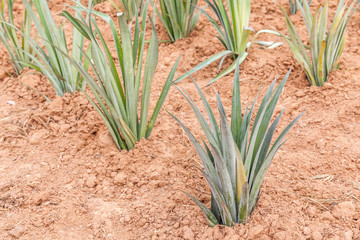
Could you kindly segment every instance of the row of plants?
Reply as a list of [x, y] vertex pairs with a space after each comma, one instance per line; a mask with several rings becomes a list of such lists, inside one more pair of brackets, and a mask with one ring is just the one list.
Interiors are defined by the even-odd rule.
[[[343, 0], [339, 1], [336, 12], [331, 27], [327, 30], [327, 25], [329, 5], [329, 0], [325, 0], [325, 4], [317, 9], [314, 15], [311, 12], [309, 4], [306, 0], [295, 0], [297, 8], [300, 9], [309, 35], [310, 47], [304, 44], [296, 30], [295, 26], [288, 15], [284, 7], [277, 4], [284, 14], [289, 36], [275, 30], [262, 30], [256, 33], [249, 43], [250, 34], [255, 31], [249, 25], [251, 0], [228, 0], [229, 16], [224, 5], [223, 1], [215, 0], [205, 0], [209, 5], [217, 17], [220, 24], [204, 11], [202, 11], [211, 22], [216, 29], [219, 35], [217, 37], [224, 46], [226, 50], [213, 56], [201, 63], [175, 81], [178, 82], [215, 61], [221, 59], [219, 69], [220, 69], [225, 58], [230, 56], [234, 59], [239, 59], [240, 63], [246, 59], [249, 50], [254, 42], [268, 48], [275, 48], [283, 43], [277, 42], [254, 41], [260, 33], [268, 33], [280, 36], [289, 46], [295, 58], [305, 72], [310, 84], [316, 86], [323, 86], [332, 70], [339, 68], [339, 61], [345, 45], [346, 33], [346, 28], [352, 16], [356, 10], [359, 4], [354, 0], [348, 4]], [[235, 70], [236, 60], [230, 66], [221, 72], [209, 82], [209, 84]]]
[[[265, 29], [258, 32], [249, 40], [252, 33], [256, 31], [249, 26], [251, 7], [251, 0], [228, 0], [228, 12], [223, 1], [219, 0], [205, 0], [208, 6], [215, 15], [216, 19], [211, 16], [202, 8], [196, 6], [197, 0], [186, 1], [160, 0], [160, 6], [161, 12], [156, 9], [159, 17], [169, 35], [170, 41], [174, 42], [179, 39], [189, 36], [195, 26], [200, 14], [203, 13], [213, 25], [219, 35], [217, 37], [223, 45], [225, 50], [211, 57], [177, 79], [176, 83], [186, 78], [197, 71], [208, 66], [213, 62], [221, 59], [219, 67], [220, 70], [226, 57], [230, 57], [234, 59], [239, 59], [240, 63], [245, 60], [252, 45], [254, 43], [267, 48], [275, 48], [282, 44], [281, 42], [255, 41], [258, 35], [262, 33], [268, 33], [281, 36], [284, 41], [288, 44], [295, 58], [304, 70], [311, 85], [318, 86], [323, 86], [326, 81], [331, 71], [339, 68], [339, 62], [345, 43], [346, 28], [352, 16], [357, 8], [357, 2], [354, 0], [350, 4], [346, 4], [344, 0], [339, 1], [336, 13], [331, 26], [328, 30], [327, 27], [329, 0], [325, 1], [324, 5], [318, 8], [314, 15], [310, 12], [310, 5], [312, 1], [300, 0], [289, 0], [291, 14], [295, 14], [300, 9], [309, 35], [310, 46], [306, 46], [302, 41], [284, 7], [279, 5], [285, 17], [290, 38], [278, 31]], [[214, 77], [209, 83], [210, 84], [222, 77], [234, 71], [237, 62], [233, 60], [233, 63]], [[133, 2], [132, 6], [141, 6], [142, 2], [131, 0], [126, 1], [122, 0], [122, 6], [126, 11], [129, 21], [136, 11], [128, 12], [128, 6]], [[198, 13], [194, 12], [197, 7]], [[306, 50], [310, 49], [310, 54]]]
[[[311, 85], [323, 86], [332, 70], [339, 68], [339, 61], [345, 45], [346, 33], [346, 28], [358, 5], [355, 0], [347, 5], [344, 0], [339, 1], [336, 13], [331, 26], [327, 30], [329, 0], [326, 0], [324, 6], [319, 7], [313, 16], [310, 10], [310, 2], [303, 0], [290, 0], [292, 6], [296, 6], [296, 10], [300, 8], [309, 36], [309, 46], [304, 44], [284, 7], [279, 5], [285, 17], [289, 36], [278, 31], [265, 29], [257, 32], [250, 40], [251, 34], [255, 31], [249, 26], [251, 5], [251, 0], [228, 0], [228, 11], [226, 11], [225, 4], [219, 0], [205, 0], [208, 6], [215, 15], [217, 20], [210, 15], [202, 8], [196, 6], [197, 1], [173, 0], [160, 0], [160, 11], [156, 8], [157, 15], [167, 31], [171, 42], [188, 36], [194, 28], [201, 13], [205, 15], [213, 25], [219, 35], [217, 37], [226, 50], [214, 55], [176, 79], [175, 83], [179, 82], [197, 71], [206, 67], [213, 62], [220, 60], [219, 69], [221, 69], [224, 61], [227, 57], [239, 60], [241, 64], [246, 58], [253, 43], [269, 48], [279, 47], [283, 42], [267, 41], [255, 41], [259, 34], [266, 33], [280, 36], [289, 46], [295, 58], [303, 69]], [[72, 92], [82, 87], [82, 78], [62, 53], [60, 53], [58, 48], [67, 53], [71, 52], [67, 49], [64, 27], [56, 25], [44, 0], [35, 1], [35, 9], [39, 13], [39, 18], [35, 17], [31, 2], [23, 1], [26, 8], [23, 24], [20, 29], [15, 28], [14, 24], [12, 7], [14, 0], [3, 0], [0, 14], [1, 26], [0, 40], [6, 47], [17, 73], [21, 72], [24, 67], [30, 67], [43, 73], [53, 84], [58, 95], [62, 95], [66, 92]], [[82, 62], [86, 68], [90, 66], [80, 49], [84, 50], [83, 37], [74, 27], [72, 42], [72, 58]], [[133, 15], [137, 15], [138, 9], [144, 9], [144, 2], [137, 0], [123, 0], [122, 5], [125, 10], [126, 21], [130, 21]], [[233, 63], [214, 77], [209, 84], [235, 70], [236, 60]], [[38, 35], [46, 49], [46, 54], [34, 36], [30, 36], [32, 22], [36, 25]], [[6, 1], [8, 8], [8, 17], [6, 18], [4, 8]], [[75, 10], [77, 16], [83, 12], [79, 8]], [[80, 48], [74, 45], [80, 42]], [[21, 38], [16, 37], [21, 31]]]
[[[149, 114], [151, 89], [158, 61], [158, 40], [154, 22], [155, 18], [147, 17], [150, 0], [143, 1], [133, 0], [123, 1], [125, 12], [117, 15], [118, 32], [115, 21], [108, 15], [92, 9], [92, 2], [86, 7], [76, 0], [74, 6], [69, 6], [75, 14], [65, 10], [60, 14], [64, 19], [63, 24], [57, 25], [52, 16], [46, 0], [21, 0], [25, 7], [24, 20], [20, 28], [15, 27], [13, 11], [14, 0], [2, 0], [0, 19], [0, 39], [6, 48], [17, 73], [21, 73], [22, 69], [28, 67], [45, 75], [53, 85], [56, 93], [61, 96], [66, 92], [82, 91], [103, 119], [119, 149], [131, 150], [140, 139], [149, 137], [170, 88], [174, 86], [182, 93], [193, 110], [207, 139], [199, 142], [189, 130], [175, 116], [170, 113], [188, 135], [198, 153], [204, 168], [198, 167], [209, 184], [211, 191], [211, 209], [190, 195], [205, 213], [207, 221], [210, 226], [221, 224], [230, 226], [237, 222], [244, 223], [255, 208], [264, 176], [276, 152], [285, 142], [284, 137], [302, 114], [293, 120], [273, 142], [272, 139], [284, 110], [272, 122], [275, 108], [290, 73], [275, 87], [275, 79], [266, 92], [255, 115], [256, 99], [242, 111], [240, 95], [239, 74], [239, 66], [246, 58], [249, 49], [253, 43], [270, 48], [277, 47], [283, 43], [276, 42], [256, 41], [257, 36], [262, 33], [267, 33], [282, 37], [289, 46], [296, 59], [303, 68], [311, 84], [322, 86], [326, 81], [330, 71], [338, 66], [338, 62], [344, 47], [346, 27], [357, 6], [353, 1], [349, 6], [340, 0], [332, 25], [326, 34], [326, 28], [329, 1], [312, 16], [307, 0], [297, 0], [297, 7], [301, 10], [310, 38], [310, 46], [305, 46], [284, 8], [280, 6], [285, 16], [289, 37], [274, 30], [262, 30], [251, 36], [253, 29], [249, 27], [251, 0], [228, 0], [227, 6], [220, 0], [205, 0], [209, 9], [215, 13], [217, 21], [201, 7], [196, 6], [197, 1], [169, 0], [160, 0], [160, 9], [154, 9], [164, 25], [172, 42], [188, 36], [195, 26], [200, 14], [204, 14], [219, 34], [218, 38], [226, 50], [211, 57], [175, 80], [175, 74], [180, 58], [175, 62], [166, 79], [154, 110]], [[233, 86], [231, 120], [229, 125], [220, 96], [216, 94], [220, 124], [218, 124], [214, 113], [198, 85], [193, 81], [204, 105], [209, 122], [186, 90], [175, 84], [215, 61], [220, 59], [220, 69], [226, 57], [232, 57], [233, 63], [212, 79], [210, 83], [235, 70]], [[109, 25], [112, 35], [112, 41], [107, 41], [102, 34], [96, 18], [100, 18]], [[72, 39], [65, 36], [65, 19], [72, 24]], [[151, 27], [151, 39], [146, 41], [145, 36], [147, 20]], [[110, 53], [114, 46], [116, 53], [115, 57]], [[32, 25], [36, 28], [36, 33], [31, 34]], [[145, 56], [145, 44], [149, 45]]]

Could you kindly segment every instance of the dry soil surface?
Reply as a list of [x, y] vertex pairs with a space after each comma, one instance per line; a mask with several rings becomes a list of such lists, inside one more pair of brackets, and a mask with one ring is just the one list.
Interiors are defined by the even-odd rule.
[[[200, 128], [193, 113], [183, 97], [175, 88], [171, 89], [151, 136], [148, 140], [141, 140], [131, 152], [120, 151], [116, 148], [103, 122], [86, 98], [81, 93], [67, 94], [63, 98], [55, 96], [53, 89], [45, 78], [28, 70], [18, 77], [10, 76], [5, 72], [14, 73], [4, 48], [0, 46], [0, 239], [232, 239], [315, 239], [360, 239], [360, 41], [360, 15], [357, 11], [349, 24], [347, 43], [340, 64], [340, 69], [332, 73], [324, 88], [310, 87], [305, 75], [293, 57], [287, 45], [270, 50], [266, 50], [254, 45], [240, 68], [241, 92], [243, 106], [252, 101], [261, 86], [267, 87], [277, 75], [280, 80], [293, 65], [292, 72], [280, 100], [277, 112], [286, 107], [280, 129], [302, 112], [306, 113], [288, 135], [289, 139], [275, 157], [265, 178], [258, 204], [246, 225], [208, 227], [201, 211], [182, 191], [187, 191], [200, 199], [207, 206], [210, 202], [209, 189], [204, 178], [194, 165], [200, 161], [193, 147], [180, 127], [165, 110], [179, 117], [197, 136], [201, 135]], [[159, 61], [152, 93], [152, 108], [168, 73], [178, 56], [182, 55], [177, 76], [214, 54], [223, 50], [210, 23], [202, 16], [191, 36], [175, 43], [161, 43], [159, 49]], [[272, 0], [253, 1], [251, 25], [256, 31], [273, 27], [286, 33], [284, 18]], [[228, 113], [230, 113], [233, 73], [204, 89], [212, 107], [216, 107], [214, 88], [219, 92]], [[193, 75], [195, 79], [202, 87], [216, 74], [218, 62]], [[187, 79], [178, 84], [190, 92], [197, 103], [201, 103], [192, 82]], [[307, 35], [299, 13], [292, 18], [305, 40]], [[109, 3], [103, 3], [96, 8], [115, 17], [116, 12]], [[50, 1], [50, 6], [54, 15], [63, 9], [63, 1]], [[167, 39], [166, 33], [158, 21], [157, 27], [159, 39]], [[15, 8], [19, 23], [22, 10], [21, 1], [17, 1]], [[47, 102], [41, 95], [22, 84], [30, 86], [50, 98], [52, 102]], [[109, 29], [104, 23], [103, 28], [107, 40], [111, 41]], [[280, 40], [266, 34], [259, 37], [265, 40]], [[336, 7], [336, 1], [330, 0], [332, 17]], [[284, 7], [289, 8], [288, 0], [280, 0]], [[313, 1], [313, 11], [320, 1]], [[146, 32], [150, 36], [150, 26]]]

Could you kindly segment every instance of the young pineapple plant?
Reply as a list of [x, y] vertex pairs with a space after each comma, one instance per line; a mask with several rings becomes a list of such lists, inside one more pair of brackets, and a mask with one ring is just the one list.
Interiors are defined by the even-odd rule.
[[[188, 93], [180, 90], [192, 108], [205, 134], [208, 144], [203, 140], [203, 147], [185, 125], [178, 119], [172, 115], [185, 131], [193, 144], [201, 160], [204, 170], [198, 167], [211, 188], [211, 205], [210, 209], [190, 194], [186, 193], [201, 209], [204, 213], [208, 224], [212, 226], [220, 224], [231, 226], [235, 223], [245, 223], [255, 207], [259, 197], [260, 190], [266, 171], [279, 148], [284, 144], [286, 135], [302, 114], [293, 120], [280, 134], [276, 140], [272, 141], [276, 129], [284, 110], [271, 122], [274, 111], [290, 72], [290, 70], [284, 78], [276, 88], [274, 80], [268, 89], [255, 116], [253, 124], [251, 124], [257, 96], [251, 107], [247, 106], [242, 116], [239, 80], [239, 70], [237, 66], [235, 74], [233, 86], [231, 124], [228, 123], [225, 111], [219, 96], [216, 92], [217, 103], [220, 120], [220, 125], [216, 122], [214, 113], [199, 87], [194, 83], [198, 91], [206, 111], [210, 124], [208, 124], [204, 116]], [[239, 65], [239, 59], [235, 64]]]
[[209, 82], [209, 84], [226, 75], [235, 70], [237, 60], [241, 64], [246, 58], [249, 50], [253, 43], [256, 43], [262, 46], [270, 48], [274, 48], [282, 44], [281, 43], [262, 41], [254, 41], [260, 33], [269, 33], [278, 34], [274, 31], [270, 30], [261, 30], [255, 34], [251, 41], [249, 41], [251, 34], [256, 31], [249, 26], [251, 9], [251, 0], [227, 0], [228, 6], [228, 13], [223, 0], [205, 0], [217, 17], [218, 21], [212, 17], [203, 10], [199, 8], [200, 11], [205, 15], [215, 28], [219, 35], [217, 37], [226, 50], [215, 55], [206, 60], [195, 67], [187, 73], [178, 78], [175, 82], [179, 82], [193, 73], [207, 66], [217, 60], [221, 59], [219, 70], [225, 58], [229, 56], [236, 60], [227, 68], [221, 72]]
[[170, 38], [171, 42], [175, 42], [176, 40], [184, 38], [190, 35], [191, 32], [194, 28], [197, 22], [201, 12], [199, 10], [196, 14], [195, 12], [197, 0], [160, 0], [161, 14], [158, 10], [157, 13], [167, 32]]
[[[71, 62], [63, 53], [71, 54], [72, 57], [75, 61], [84, 63], [84, 68], [87, 68], [89, 63], [84, 60], [83, 47], [84, 49], [84, 38], [76, 28], [73, 28], [72, 49], [71, 51], [69, 50], [65, 36], [65, 32], [64, 25], [57, 26], [49, 8], [46, 0], [38, 0], [33, 2], [36, 10], [34, 10], [32, 5], [26, 0], [22, 0], [29, 18], [33, 21], [40, 39], [39, 43], [35, 42], [27, 33], [21, 33], [29, 42], [35, 54], [34, 55], [26, 54], [32, 61], [30, 67], [40, 72], [46, 76], [54, 87], [56, 94], [62, 96], [67, 92], [72, 93], [80, 88], [84, 88], [83, 80], [77, 69], [71, 64]], [[75, 8], [76, 16], [81, 16], [81, 11]], [[43, 46], [47, 50], [43, 51]], [[75, 2], [79, 4], [80, 0]]]
[[[19, 30], [15, 27], [13, 11], [14, 0], [2, 0], [0, 7], [0, 41], [5, 47], [10, 57], [10, 59], [14, 67], [17, 74], [20, 74], [23, 68], [28, 67], [31, 62], [31, 57], [28, 55], [33, 55], [33, 51], [31, 45], [29, 41], [25, 36], [30, 36], [31, 32], [31, 27], [32, 21], [25, 9], [23, 21]], [[20, 31], [23, 34], [19, 34]]]
[[[127, 21], [131, 21], [135, 15], [137, 15], [142, 8], [143, 10], [144, 0], [120, 0], [121, 6], [126, 17]], [[110, 3], [118, 10], [120, 10], [116, 5], [113, 0], [110, 0]]]
[[[297, 3], [298, 5], [297, 0], [289, 0], [290, 6], [290, 11], [291, 15], [296, 14], [298, 9], [297, 5]], [[310, 5], [312, 1], [313, 0], [311, 0], [307, 3]], [[299, 3], [302, 4], [302, 3], [303, 2]]]
[[[93, 16], [89, 16], [89, 22], [80, 16], [76, 19], [66, 11], [62, 13], [91, 43], [91, 55], [85, 55], [90, 60], [90, 65], [95, 75], [94, 77], [79, 63], [72, 60], [72, 64], [78, 69], [90, 88], [96, 100], [94, 100], [84, 92], [87, 97], [101, 116], [109, 130], [118, 148], [129, 150], [142, 138], [148, 138], [154, 126], [157, 117], [172, 83], [179, 60], [176, 62], [164, 84], [163, 88], [150, 118], [149, 113], [151, 88], [158, 60], [158, 41], [155, 29], [151, 21], [152, 33], [146, 57], [145, 65], [143, 68], [143, 61], [146, 25], [146, 10], [148, 6], [148, 0], [144, 7], [144, 11], [142, 17], [143, 20], [141, 26], [137, 15], [135, 19], [134, 33], [132, 34], [126, 22], [126, 18], [124, 14], [118, 14], [118, 18], [121, 40], [114, 22], [108, 15], [83, 7], [83, 10], [103, 19], [110, 25], [117, 55], [117, 60], [119, 63], [118, 69], [110, 52], [110, 47], [104, 38]], [[121, 69], [121, 75], [117, 70]], [[143, 82], [140, 82], [143, 74]]]
[[355, 0], [348, 4], [343, 1], [345, 0], [340, 0], [338, 4], [334, 19], [330, 27], [327, 32], [327, 28], [329, 5], [329, 0], [326, 0], [324, 6], [317, 9], [313, 16], [310, 10], [309, 5], [305, 0], [296, 0], [298, 8], [301, 10], [303, 17], [309, 36], [310, 47], [304, 45], [294, 25], [290, 19], [284, 7], [280, 6], [286, 20], [289, 37], [280, 33], [283, 38], [288, 44], [295, 58], [304, 70], [311, 85], [316, 86], [323, 86], [332, 70], [335, 70], [339, 68], [339, 61], [345, 46], [346, 34], [346, 28], [351, 18], [358, 6]]

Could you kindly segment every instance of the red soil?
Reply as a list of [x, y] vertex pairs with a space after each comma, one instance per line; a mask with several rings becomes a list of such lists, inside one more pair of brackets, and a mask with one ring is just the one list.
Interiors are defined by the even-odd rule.
[[[264, 50], [254, 45], [240, 70], [242, 102], [244, 106], [253, 99], [260, 86], [268, 86], [275, 76], [281, 79], [292, 65], [293, 69], [277, 109], [286, 108], [280, 129], [305, 109], [306, 113], [288, 135], [289, 139], [274, 159], [265, 178], [258, 204], [246, 225], [237, 225], [231, 228], [220, 226], [209, 229], [201, 211], [182, 191], [188, 191], [206, 204], [210, 203], [209, 189], [201, 173], [192, 166], [199, 162], [198, 156], [186, 136], [165, 109], [176, 115], [197, 134], [202, 134], [189, 105], [175, 88], [171, 89], [151, 136], [148, 140], [143, 140], [130, 152], [118, 151], [99, 116], [81, 93], [67, 94], [64, 98], [56, 97], [51, 86], [43, 76], [23, 74], [13, 79], [4, 73], [12, 68], [4, 48], [0, 46], [0, 239], [18, 238], [23, 239], [230, 239], [360, 239], [360, 77], [360, 46], [358, 41], [360, 30], [360, 16], [357, 11], [349, 24], [347, 44], [341, 60], [340, 69], [332, 73], [324, 88], [310, 87], [303, 72], [286, 45], [273, 50]], [[214, 35], [214, 27], [202, 16], [195, 30], [190, 37], [172, 44], [160, 43], [159, 62], [154, 82], [153, 101], [157, 98], [170, 68], [180, 54], [182, 55], [178, 76], [223, 48]], [[271, 0], [253, 1], [251, 26], [256, 30], [273, 27], [286, 33], [283, 15]], [[203, 90], [212, 106], [216, 107], [214, 88], [220, 93], [226, 108], [230, 112], [233, 73]], [[202, 87], [216, 72], [218, 62], [197, 73], [193, 76]], [[188, 79], [178, 84], [187, 89], [198, 103], [200, 102], [193, 85]], [[306, 35], [300, 12], [292, 18], [305, 39]], [[96, 8], [114, 16], [115, 12], [107, 2]], [[51, 98], [52, 102], [48, 102], [36, 92], [22, 85], [21, 81]], [[63, 8], [60, 1], [50, 1], [54, 14]], [[159, 39], [167, 39], [166, 32], [158, 25]], [[275, 40], [274, 36], [262, 35], [260, 39]], [[331, 1], [331, 14], [335, 9], [335, 1]], [[288, 7], [288, 0], [279, 1]], [[16, 6], [21, 12], [20, 0]], [[314, 1], [313, 10], [320, 1]], [[105, 34], [107, 40], [111, 39], [110, 34]]]

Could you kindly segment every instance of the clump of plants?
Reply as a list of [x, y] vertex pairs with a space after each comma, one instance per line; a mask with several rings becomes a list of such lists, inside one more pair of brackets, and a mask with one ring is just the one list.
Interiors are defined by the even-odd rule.
[[[16, 29], [14, 22], [13, 7], [15, 0], [2, 0], [0, 7], [0, 41], [5, 47], [10, 57], [10, 59], [14, 67], [17, 74], [20, 74], [23, 68], [28, 67], [32, 61], [30, 56], [33, 55], [33, 52], [30, 41], [24, 36], [30, 36], [31, 32], [31, 28], [32, 22], [26, 10], [25, 11], [22, 23], [20, 29]], [[22, 32], [23, 35], [18, 36], [17, 32]]]
[[197, 0], [160, 0], [161, 14], [158, 10], [157, 13], [167, 32], [169, 36], [171, 41], [174, 42], [179, 39], [189, 36], [191, 32], [194, 28], [197, 22], [201, 12], [195, 13], [196, 8]]
[[280, 33], [283, 38], [288, 44], [295, 58], [299, 63], [305, 72], [310, 84], [316, 86], [323, 86], [332, 70], [335, 70], [339, 68], [339, 61], [345, 46], [346, 34], [346, 29], [348, 24], [358, 5], [355, 0], [348, 4], [341, 0], [339, 1], [333, 21], [329, 29], [327, 30], [328, 15], [329, 7], [329, 0], [326, 0], [324, 6], [318, 8], [314, 14], [312, 14], [308, 3], [304, 0], [296, 0], [298, 8], [301, 10], [303, 17], [309, 36], [310, 46], [304, 45], [294, 25], [288, 15], [284, 7], [280, 6], [285, 18], [288, 31], [289, 37]]
[[268, 42], [266, 41], [254, 41], [260, 33], [272, 33], [276, 34], [276, 32], [269, 30], [261, 30], [255, 34], [251, 41], [249, 41], [251, 34], [256, 31], [249, 26], [251, 9], [251, 0], [227, 0], [227, 9], [222, 0], [205, 0], [208, 5], [216, 16], [217, 21], [203, 10], [199, 8], [200, 11], [205, 15], [215, 28], [218, 34], [217, 38], [222, 43], [226, 50], [215, 55], [206, 60], [195, 67], [187, 73], [177, 79], [176, 82], [180, 81], [187, 77], [191, 74], [207, 66], [217, 60], [222, 59], [219, 68], [220, 69], [225, 58], [229, 56], [236, 60], [227, 68], [221, 72], [214, 78], [210, 82], [209, 84], [235, 70], [236, 62], [242, 63], [246, 58], [249, 50], [253, 43], [256, 43], [262, 46], [272, 48], [277, 47], [283, 43]]
[[[298, 8], [297, 5], [297, 0], [289, 0], [290, 6], [290, 12], [292, 15], [297, 13]], [[307, 3], [310, 5], [312, 1], [313, 0], [311, 0]], [[303, 2], [299, 3], [302, 4], [302, 3]]]
[[239, 60], [237, 60], [233, 88], [231, 120], [229, 125], [220, 96], [216, 93], [220, 125], [216, 120], [212, 109], [197, 84], [194, 82], [203, 103], [210, 124], [206, 121], [205, 117], [188, 93], [179, 89], [192, 108], [205, 134], [207, 141], [202, 140], [203, 147], [187, 127], [183, 125], [179, 119], [172, 115], [185, 131], [193, 144], [201, 160], [204, 170], [198, 167], [211, 188], [211, 205], [210, 209], [191, 195], [186, 193], [201, 209], [205, 214], [207, 222], [210, 226], [221, 224], [231, 226], [235, 223], [245, 223], [255, 207], [258, 200], [261, 186], [267, 170], [278, 149], [285, 143], [285, 136], [302, 114], [293, 120], [280, 134], [274, 142], [272, 139], [284, 110], [272, 122], [274, 111], [290, 72], [290, 70], [277, 87], [274, 80], [266, 92], [254, 119], [253, 114], [257, 96], [250, 107], [245, 107], [245, 112], [241, 112], [241, 105], [239, 79]]
[[[83, 67], [87, 70], [89, 62], [85, 61], [83, 52], [84, 46], [84, 38], [80, 32], [75, 28], [73, 28], [72, 48], [70, 52], [65, 36], [65, 28], [64, 24], [57, 25], [54, 20], [51, 13], [46, 0], [38, 0], [33, 2], [36, 10], [34, 10], [32, 5], [26, 0], [22, 0], [29, 18], [33, 21], [40, 39], [39, 40], [39, 44], [35, 42], [27, 32], [22, 32], [22, 34], [29, 42], [35, 54], [25, 54], [30, 57], [32, 62], [29, 66], [45, 75], [54, 87], [57, 95], [63, 96], [66, 92], [71, 93], [79, 89], [84, 87], [82, 78], [78, 71], [67, 57], [62, 53], [70, 54], [74, 61], [81, 63], [85, 62]], [[75, 8], [76, 16], [81, 16], [81, 11]], [[42, 46], [44, 46], [46, 51], [43, 50]], [[79, 0], [75, 2], [79, 4]]]
[[[158, 115], [164, 101], [171, 86], [179, 60], [175, 64], [166, 80], [151, 117], [149, 119], [150, 96], [152, 83], [158, 60], [158, 41], [155, 29], [151, 19], [152, 33], [148, 49], [144, 68], [143, 61], [145, 37], [147, 1], [142, 16], [143, 20], [141, 26], [137, 15], [136, 15], [133, 35], [126, 22], [126, 18], [124, 14], [118, 14], [118, 18], [121, 40], [114, 22], [108, 15], [81, 7], [85, 11], [92, 11], [88, 22], [80, 16], [76, 19], [66, 11], [62, 13], [80, 32], [81, 34], [91, 42], [91, 54], [85, 54], [94, 73], [94, 77], [88, 73], [87, 69], [76, 61], [70, 60], [83, 77], [95, 98], [94, 100], [84, 92], [89, 100], [101, 116], [109, 130], [118, 148], [129, 150], [142, 138], [148, 138], [153, 128]], [[110, 52], [110, 46], [105, 40], [93, 15], [102, 18], [110, 25], [117, 55], [118, 69]], [[117, 70], [120, 68], [121, 74]]]

